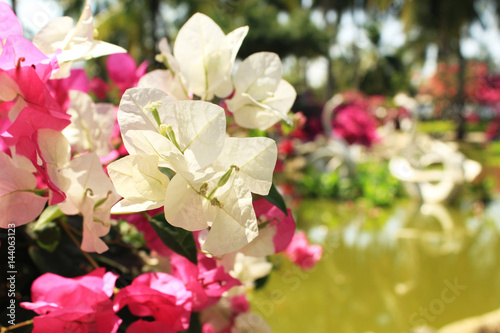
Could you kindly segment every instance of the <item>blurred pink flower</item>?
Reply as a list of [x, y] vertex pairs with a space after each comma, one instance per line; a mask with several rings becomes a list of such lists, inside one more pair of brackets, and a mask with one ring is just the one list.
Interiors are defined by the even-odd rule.
[[84, 276], [73, 278], [67, 278], [51, 273], [44, 274], [34, 281], [31, 292], [33, 303], [23, 301], [20, 305], [24, 308], [35, 311], [39, 316], [35, 317], [33, 322], [34, 328], [32, 332], [116, 332], [121, 322], [120, 318], [116, 316], [113, 310], [113, 303], [110, 299], [113, 293], [115, 282], [118, 276], [110, 272], [105, 273], [105, 268], [99, 268]]
[[278, 145], [278, 151], [280, 155], [287, 157], [293, 155], [295, 151], [295, 149], [293, 141], [289, 138], [284, 138]]
[[248, 313], [250, 310], [250, 305], [244, 293], [240, 295], [225, 297], [218, 303], [202, 312], [200, 317], [202, 324], [202, 333], [232, 333], [236, 317], [243, 313]]
[[109, 77], [112, 81], [120, 90], [120, 94], [122, 94], [129, 88], [136, 87], [139, 80], [146, 72], [149, 63], [146, 60], [137, 67], [136, 63], [133, 57], [126, 53], [118, 53], [116, 54], [112, 54], [107, 57], [106, 66]]
[[298, 231], [294, 236], [291, 242], [285, 251], [285, 255], [295, 264], [301, 268], [305, 270], [312, 269], [321, 258], [323, 251], [322, 247], [319, 245], [310, 245], [307, 239], [306, 235], [304, 231]]
[[107, 93], [110, 89], [109, 85], [103, 79], [98, 77], [95, 77], [90, 80], [90, 89], [99, 100], [105, 100], [107, 95]]
[[490, 121], [485, 131], [486, 137], [488, 141], [498, 140], [500, 137], [500, 117], [498, 116], [497, 116]]
[[379, 140], [376, 130], [377, 124], [373, 117], [363, 105], [353, 104], [342, 105], [338, 106], [334, 112], [334, 118], [332, 122], [334, 133], [344, 139], [350, 144], [358, 144], [370, 147]]
[[47, 82], [47, 86], [53, 97], [63, 110], [67, 110], [70, 106], [69, 91], [72, 90], [77, 90], [83, 92], [88, 93], [90, 89], [90, 84], [84, 69], [72, 69], [69, 77], [61, 79], [52, 79]]

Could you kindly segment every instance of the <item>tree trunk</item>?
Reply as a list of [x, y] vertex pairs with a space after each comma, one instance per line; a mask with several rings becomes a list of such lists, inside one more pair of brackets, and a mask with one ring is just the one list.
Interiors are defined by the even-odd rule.
[[465, 95], [464, 91], [465, 87], [465, 81], [466, 61], [461, 52], [459, 46], [457, 52], [459, 66], [458, 73], [458, 88], [456, 96], [453, 104], [454, 112], [454, 116], [456, 123], [456, 140], [463, 140], [466, 134], [465, 123], [465, 117], [464, 113], [465, 109]]

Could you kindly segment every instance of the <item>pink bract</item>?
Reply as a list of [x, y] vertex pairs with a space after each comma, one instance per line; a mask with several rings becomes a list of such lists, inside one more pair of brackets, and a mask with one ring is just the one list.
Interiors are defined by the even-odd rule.
[[51, 94], [60, 107], [64, 110], [66, 110], [70, 107], [69, 92], [71, 90], [75, 90], [83, 92], [88, 93], [90, 89], [90, 83], [88, 79], [84, 69], [72, 69], [69, 77], [62, 79], [52, 79], [48, 81], [47, 86]]
[[37, 48], [27, 39], [21, 36], [9, 36], [5, 41], [0, 57], [0, 68], [4, 70], [9, 70], [21, 67], [30, 67], [34, 69], [41, 81], [46, 82], [59, 68], [56, 57], [49, 58]]
[[89, 332], [116, 332], [121, 322], [113, 310], [113, 304], [110, 298], [113, 293], [115, 282], [118, 276], [110, 272], [106, 273], [104, 268], [99, 268], [84, 276], [73, 278], [67, 278], [51, 273], [45, 274], [36, 279], [32, 286], [32, 297], [33, 303], [25, 302], [21, 303], [22, 307], [36, 312], [39, 316], [34, 318], [33, 324], [34, 328], [33, 332], [63, 332], [68, 331]]
[[11, 36], [23, 36], [23, 31], [22, 26], [20, 22], [9, 5], [4, 2], [0, 2], [0, 43], [8, 37]]
[[180, 331], [188, 329], [192, 305], [192, 293], [186, 289], [182, 281], [166, 273], [146, 273], [139, 276], [133, 280], [132, 284], [124, 288], [115, 296], [114, 305], [114, 310], [117, 312], [127, 305], [132, 314], [139, 317], [152, 317], [157, 321], [162, 323], [166, 330]]
[[287, 210], [288, 217], [277, 207], [273, 205], [265, 199], [263, 198], [254, 202], [253, 206], [257, 217], [262, 220], [270, 221], [269, 226], [276, 226], [276, 232], [273, 238], [273, 241], [275, 249], [275, 253], [285, 250], [292, 240], [295, 232], [295, 222], [290, 209]]
[[136, 87], [139, 80], [146, 72], [148, 64], [147, 60], [137, 67], [136, 63], [133, 57], [126, 53], [118, 53], [116, 54], [112, 54], [107, 57], [106, 64], [107, 71], [110, 78], [116, 86], [120, 89], [120, 93], [123, 94], [126, 89]]
[[298, 231], [294, 236], [290, 244], [286, 249], [285, 254], [293, 263], [297, 265], [301, 268], [305, 270], [312, 269], [321, 258], [323, 250], [320, 245], [310, 245], [307, 239], [306, 235], [304, 231]]
[[333, 129], [336, 135], [342, 138], [350, 144], [358, 144], [370, 147], [379, 140], [376, 130], [377, 124], [375, 120], [368, 111], [367, 106], [360, 104], [339, 105], [334, 112]]
[[183, 281], [187, 289], [191, 291], [193, 295], [193, 311], [198, 312], [214, 304], [219, 300], [223, 293], [229, 290], [234, 286], [241, 285], [239, 281], [224, 271], [222, 266], [217, 267], [216, 259], [207, 257], [201, 253], [198, 256], [198, 266], [191, 262], [183, 256], [173, 253], [170, 260], [172, 267], [172, 275]]

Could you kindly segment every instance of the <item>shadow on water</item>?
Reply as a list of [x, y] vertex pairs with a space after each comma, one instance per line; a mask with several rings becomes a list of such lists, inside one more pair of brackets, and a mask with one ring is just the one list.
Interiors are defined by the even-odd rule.
[[461, 319], [485, 313], [500, 308], [500, 268], [498, 255], [500, 248], [500, 199], [495, 199], [484, 208], [471, 204], [465, 204], [460, 207], [448, 207], [440, 205], [423, 205], [407, 202], [398, 203], [388, 210], [360, 211], [345, 204], [319, 200], [303, 202], [297, 211], [297, 223], [308, 232], [310, 238], [324, 246], [324, 257], [312, 271], [302, 271], [281, 257], [277, 258], [278, 273], [272, 275], [267, 285], [256, 293], [252, 303], [253, 309], [263, 315], [271, 325], [274, 332], [384, 332], [405, 332], [417, 326], [426, 325], [437, 328]]

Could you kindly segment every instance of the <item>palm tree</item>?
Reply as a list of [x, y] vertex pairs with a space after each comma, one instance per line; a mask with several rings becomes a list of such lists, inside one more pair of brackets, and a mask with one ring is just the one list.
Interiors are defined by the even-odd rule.
[[[343, 14], [349, 11], [353, 12], [357, 9], [363, 8], [365, 0], [336, 0], [332, 1], [326, 0], [314, 0], [312, 7], [321, 10], [324, 20], [327, 24], [326, 29], [331, 32], [331, 37], [328, 49], [332, 46], [336, 44], [341, 20]], [[329, 98], [332, 96], [335, 90], [335, 81], [333, 73], [333, 59], [328, 52], [326, 56], [328, 63], [327, 80], [325, 88], [325, 95]], [[336, 18], [333, 22], [327, 18], [330, 12], [336, 13]]]
[[[465, 127], [463, 111], [464, 103], [465, 60], [460, 48], [460, 40], [466, 33], [471, 23], [475, 21], [480, 21], [480, 14], [476, 9], [479, 0], [463, 0], [459, 1], [451, 0], [420, 0], [416, 1], [410, 0], [405, 0], [398, 8], [399, 16], [405, 27], [406, 33], [416, 36], [412, 42], [421, 46], [426, 46], [432, 43], [437, 45], [439, 50], [438, 55], [438, 60], [443, 61], [455, 61], [459, 64], [458, 80], [459, 84], [458, 91], [454, 99], [452, 109], [450, 113], [457, 123], [457, 130], [456, 128], [457, 139], [463, 139], [465, 132]], [[391, 0], [368, 0], [368, 6], [374, 7], [384, 10], [396, 6], [399, 1]]]

